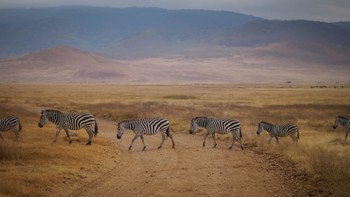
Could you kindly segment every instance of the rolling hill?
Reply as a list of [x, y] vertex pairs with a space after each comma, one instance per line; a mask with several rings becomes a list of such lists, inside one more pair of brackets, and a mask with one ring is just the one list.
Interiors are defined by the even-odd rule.
[[0, 10], [0, 83], [164, 83], [282, 83], [286, 81], [292, 81], [296, 83], [333, 83], [337, 82], [350, 83], [350, 32], [348, 22], [330, 23], [300, 20], [266, 20], [258, 17], [225, 11], [191, 10], [170, 10], [155, 8], [110, 8], [77, 6], [73, 7], [39, 8], [35, 9], [6, 9]]
[[[0, 58], [7, 58], [25, 54], [47, 48], [66, 46], [77, 48], [88, 51], [106, 51], [110, 48], [119, 45], [123, 46], [126, 40], [133, 40], [135, 36], [141, 35], [145, 35], [147, 40], [147, 32], [153, 32], [161, 37], [158, 38], [169, 44], [176, 42], [191, 42], [197, 40], [203, 40], [211, 31], [215, 32], [237, 27], [248, 22], [260, 19], [256, 17], [232, 12], [218, 11], [194, 10], [168, 10], [156, 8], [120, 8], [86, 7], [78, 6], [73, 7], [40, 8], [36, 9], [0, 9]], [[133, 51], [138, 48], [133, 48]]]
[[[21, 57], [0, 61], [0, 83], [93, 83], [136, 84], [170, 84], [207, 83], [265, 84], [279, 84], [289, 81], [300, 84], [315, 84], [320, 82], [323, 84], [350, 83], [350, 71], [349, 67], [350, 57], [345, 55], [348, 51], [341, 54], [336, 53], [331, 59], [322, 56], [323, 52], [328, 53], [329, 48], [321, 49], [316, 46], [307, 54], [294, 52], [301, 48], [306, 46], [287, 43], [276, 43], [274, 44], [244, 50], [226, 57], [209, 57], [205, 58], [176, 56], [146, 58], [142, 59], [118, 60], [108, 58], [89, 52], [67, 47], [52, 48], [29, 54]], [[341, 51], [334, 45], [334, 51]]]

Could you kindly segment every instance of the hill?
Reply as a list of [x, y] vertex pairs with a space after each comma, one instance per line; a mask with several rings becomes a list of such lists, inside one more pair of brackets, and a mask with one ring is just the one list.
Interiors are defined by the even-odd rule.
[[0, 61], [0, 83], [112, 83], [135, 84], [170, 84], [205, 83], [266, 84], [279, 84], [289, 81], [300, 84], [315, 84], [320, 82], [324, 84], [349, 83], [350, 67], [349, 48], [334, 46], [312, 46], [308, 53], [304, 53], [302, 49], [306, 47], [310, 49], [309, 45], [289, 43], [276, 43], [268, 45], [236, 51], [229, 56], [197, 57], [172, 56], [124, 60], [115, 60], [96, 54], [68, 47], [52, 48], [29, 54], [21, 57]]
[[238, 28], [235, 28], [229, 32], [226, 33], [219, 38], [219, 43], [228, 46], [255, 46], [278, 42], [290, 42], [318, 44], [328, 43], [350, 47], [350, 31], [347, 29], [335, 24], [322, 22], [298, 20], [285, 21], [273, 20], [260, 20], [248, 23]]
[[[140, 39], [147, 39], [147, 32], [155, 32], [155, 34], [160, 36], [163, 41], [170, 44], [178, 42], [184, 42], [200, 40], [200, 42], [212, 32], [220, 31], [234, 28], [251, 21], [261, 19], [257, 17], [232, 12], [220, 11], [192, 10], [170, 10], [155, 8], [120, 8], [87, 7], [78, 6], [74, 7], [39, 8], [35, 9], [0, 9], [0, 58], [7, 58], [25, 54], [47, 48], [66, 46], [77, 48], [87, 51], [109, 51], [108, 49], [115, 46], [123, 46], [126, 41], [138, 35], [146, 35], [146, 37]], [[168, 49], [172, 46], [168, 44]], [[138, 48], [133, 48], [130, 52], [134, 50]]]
[[0, 61], [1, 78], [1, 82], [30, 83], [65, 83], [104, 82], [112, 80], [117, 81], [122, 81], [129, 80], [129, 76], [125, 75], [122, 71], [125, 69], [121, 63], [115, 60], [110, 59], [88, 52], [84, 52], [77, 49], [66, 47], [61, 47], [57, 48], [52, 48], [12, 59]]

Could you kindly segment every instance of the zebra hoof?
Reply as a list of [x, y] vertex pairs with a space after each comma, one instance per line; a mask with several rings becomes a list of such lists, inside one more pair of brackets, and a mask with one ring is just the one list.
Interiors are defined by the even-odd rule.
[[69, 140], [69, 144], [73, 143], [72, 142], [72, 140]]
[[[145, 151], [146, 147], [147, 146], [144, 146], [143, 151]], [[159, 150], [159, 147], [158, 148]]]
[[174, 150], [175, 146], [175, 145], [173, 145], [172, 147]]
[[86, 146], [87, 145], [91, 145], [91, 141], [87, 142]]
[[229, 149], [232, 149], [232, 146], [230, 146]]
[[243, 146], [241, 146], [241, 150], [244, 150]]
[[215, 148], [216, 148], [217, 144], [216, 144], [212, 147]]
[[128, 150], [131, 151], [132, 146], [130, 146]]
[[161, 149], [162, 147], [163, 146], [159, 146], [158, 149]]

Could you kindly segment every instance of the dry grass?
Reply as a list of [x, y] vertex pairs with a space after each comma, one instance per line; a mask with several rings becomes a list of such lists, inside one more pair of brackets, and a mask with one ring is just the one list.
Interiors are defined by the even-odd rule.
[[[86, 180], [95, 177], [100, 173], [108, 168], [109, 163], [102, 161], [107, 157], [111, 157], [118, 154], [115, 144], [110, 139], [104, 139], [100, 136], [93, 140], [93, 146], [84, 146], [85, 142], [88, 140], [88, 136], [84, 130], [78, 132], [80, 142], [76, 141], [69, 145], [63, 132], [57, 142], [53, 145], [51, 142], [55, 132], [55, 128], [52, 124], [40, 129], [37, 125], [39, 120], [39, 112], [30, 111], [17, 105], [1, 103], [0, 106], [1, 116], [5, 116], [11, 114], [16, 114], [19, 118], [22, 124], [23, 130], [21, 131], [19, 144], [13, 142], [13, 133], [7, 132], [3, 133], [6, 142], [0, 142], [0, 170], [1, 174], [0, 181], [0, 196], [51, 196], [57, 192], [64, 194], [66, 187], [70, 187], [74, 183], [82, 184]], [[115, 162], [112, 159], [108, 161]]]
[[[5, 85], [0, 85], [0, 106], [8, 108], [2, 111], [1, 115], [5, 115], [4, 111], [9, 114], [22, 111], [13, 108], [14, 106], [27, 105], [42, 108], [56, 108], [66, 111], [89, 111], [98, 116], [116, 121], [127, 119], [153, 117], [165, 117], [170, 120], [172, 129], [176, 132], [188, 132], [190, 119], [195, 116], [229, 117], [241, 120], [244, 142], [247, 147], [259, 152], [275, 153], [284, 155], [283, 159], [295, 162], [299, 168], [328, 181], [331, 185], [335, 195], [340, 195], [349, 190], [350, 180], [349, 163], [350, 157], [347, 153], [350, 147], [343, 142], [344, 136], [343, 128], [339, 127], [336, 131], [331, 128], [336, 115], [342, 115], [350, 117], [350, 91], [349, 87], [320, 89], [307, 87], [278, 87], [256, 86], [220, 85], [150, 85], [144, 86], [130, 85]], [[110, 150], [111, 143], [107, 139], [95, 138], [93, 147], [79, 148], [85, 141], [84, 134], [81, 138], [82, 143], [74, 143], [69, 147], [62, 138], [53, 146], [49, 143], [54, 133], [54, 128], [45, 128], [53, 132], [48, 133], [36, 128], [38, 112], [31, 112], [27, 115], [17, 113], [24, 122], [24, 130], [21, 136], [21, 142], [17, 147], [9, 143], [0, 146], [0, 153], [2, 158], [0, 171], [6, 175], [0, 179], [1, 185], [7, 185], [6, 189], [0, 188], [1, 194], [15, 194], [22, 195], [30, 193], [37, 195], [46, 194], [45, 190], [52, 190], [55, 182], [62, 181], [62, 177], [68, 176], [77, 177], [73, 174], [87, 174], [80, 168], [93, 169], [83, 164], [96, 165], [105, 157], [95, 154], [91, 155], [90, 148], [95, 151]], [[268, 136], [265, 131], [260, 137], [256, 136], [257, 123], [262, 120], [277, 124], [294, 123], [299, 126], [301, 139], [296, 147], [290, 138], [281, 139], [279, 147], [273, 139], [271, 146], [267, 145]], [[6, 178], [21, 184], [22, 189], [15, 189]], [[44, 172], [50, 172], [47, 179], [35, 177]], [[230, 136], [216, 136], [222, 140], [229, 140]], [[32, 183], [38, 187], [29, 187]], [[64, 163], [71, 160], [70, 164]]]

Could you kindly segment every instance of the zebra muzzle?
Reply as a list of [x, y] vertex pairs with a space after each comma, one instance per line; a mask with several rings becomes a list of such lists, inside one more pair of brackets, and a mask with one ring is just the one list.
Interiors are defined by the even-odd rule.
[[43, 124], [42, 126], [39, 122], [38, 125], [41, 129], [43, 126]]
[[121, 139], [121, 136], [117, 136], [117, 139]]

